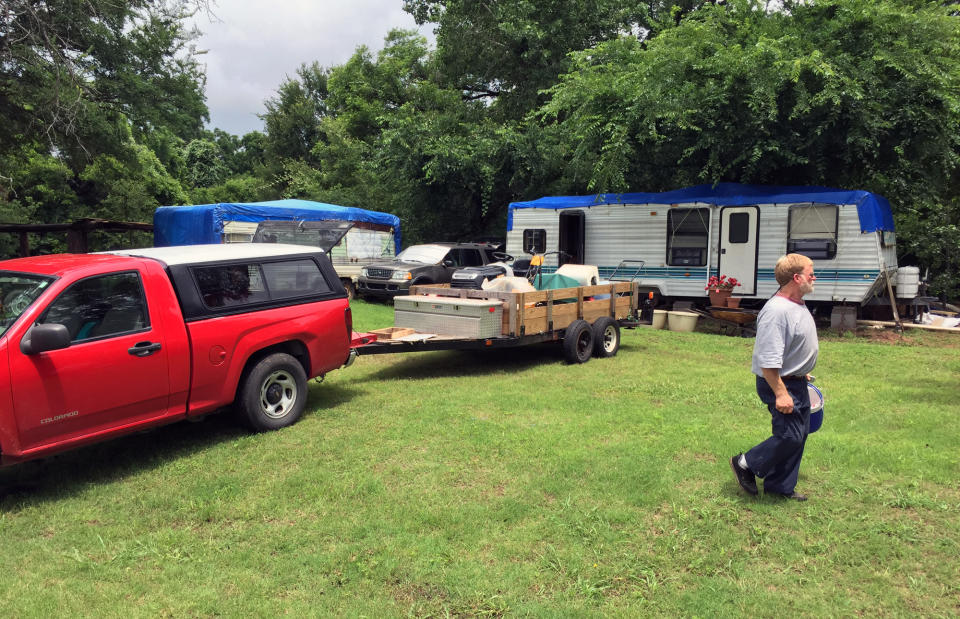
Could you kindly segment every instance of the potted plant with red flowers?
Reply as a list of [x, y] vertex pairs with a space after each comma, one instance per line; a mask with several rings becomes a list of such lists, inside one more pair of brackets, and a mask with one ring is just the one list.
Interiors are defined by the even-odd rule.
[[739, 298], [731, 298], [733, 288], [741, 285], [739, 281], [732, 277], [721, 275], [718, 277], [713, 275], [708, 279], [708, 284], [705, 288], [708, 292], [711, 306], [718, 307], [739, 307]]

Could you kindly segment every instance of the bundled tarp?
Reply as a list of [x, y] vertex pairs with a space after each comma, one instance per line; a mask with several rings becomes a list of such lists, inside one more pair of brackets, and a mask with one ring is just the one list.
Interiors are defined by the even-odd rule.
[[225, 221], [259, 222], [266, 220], [295, 221], [315, 221], [332, 219], [355, 222], [363, 222], [391, 227], [394, 231], [395, 248], [401, 248], [401, 230], [399, 217], [395, 215], [353, 207], [348, 207], [304, 200], [289, 199], [248, 203], [222, 203], [186, 206], [167, 206], [158, 208], [154, 215], [154, 245], [158, 247], [168, 246], [221, 243]]
[[511, 203], [509, 207], [507, 230], [513, 230], [513, 210], [528, 208], [552, 209], [587, 208], [593, 206], [611, 204], [685, 204], [698, 203], [722, 206], [741, 206], [763, 204], [787, 204], [816, 203], [841, 205], [856, 204], [862, 233], [867, 233], [881, 230], [894, 231], [894, 225], [891, 207], [887, 198], [863, 190], [843, 190], [813, 186], [782, 186], [750, 185], [734, 183], [720, 183], [716, 185], [706, 184], [659, 193], [646, 193], [598, 194], [586, 196], [566, 196], [546, 197], [531, 201]]

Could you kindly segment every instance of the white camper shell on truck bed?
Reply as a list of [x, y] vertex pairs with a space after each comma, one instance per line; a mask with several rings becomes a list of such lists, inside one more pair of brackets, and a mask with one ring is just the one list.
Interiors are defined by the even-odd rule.
[[[843, 303], [862, 305], [879, 293], [885, 293], [883, 273], [896, 283], [897, 261], [893, 216], [887, 199], [865, 191], [848, 191], [817, 187], [779, 187], [722, 183], [715, 186], [703, 185], [662, 193], [601, 194], [590, 196], [548, 197], [509, 205], [506, 251], [516, 256], [546, 253], [545, 267], [547, 271], [565, 262], [597, 265], [602, 278], [611, 276], [623, 260], [635, 261], [629, 270], [620, 269], [618, 276], [628, 273], [643, 291], [652, 290], [669, 299], [706, 300], [706, 286], [711, 275], [734, 277], [742, 284], [732, 292], [746, 300], [766, 300], [778, 290], [773, 268], [778, 257], [791, 252], [809, 255], [815, 262], [817, 277], [815, 292], [805, 298], [824, 305]], [[917, 294], [916, 286], [902, 286], [896, 296], [911, 299]]]

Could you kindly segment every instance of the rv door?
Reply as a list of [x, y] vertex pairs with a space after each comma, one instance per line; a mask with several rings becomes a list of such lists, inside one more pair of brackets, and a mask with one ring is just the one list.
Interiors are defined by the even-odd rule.
[[585, 248], [585, 216], [583, 210], [566, 210], [559, 213], [559, 248], [558, 267], [568, 263], [577, 264], [584, 264]]
[[756, 294], [759, 217], [759, 208], [755, 206], [737, 206], [735, 207], [724, 207], [721, 211], [720, 239], [718, 268], [719, 274], [735, 278], [742, 284], [733, 291], [735, 295], [751, 295]]

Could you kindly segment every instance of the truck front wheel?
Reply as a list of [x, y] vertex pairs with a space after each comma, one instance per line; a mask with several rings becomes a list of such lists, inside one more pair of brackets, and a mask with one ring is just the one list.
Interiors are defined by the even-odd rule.
[[304, 369], [294, 357], [284, 353], [274, 353], [263, 358], [250, 369], [243, 382], [238, 399], [239, 408], [246, 422], [256, 431], [266, 431], [279, 429], [294, 424], [301, 416], [305, 407], [307, 395], [307, 383]]

